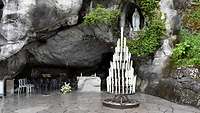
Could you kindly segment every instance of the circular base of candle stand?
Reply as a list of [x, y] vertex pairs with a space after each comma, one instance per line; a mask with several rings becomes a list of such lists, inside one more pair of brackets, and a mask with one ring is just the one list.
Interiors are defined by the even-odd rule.
[[103, 105], [107, 107], [119, 109], [125, 109], [137, 107], [139, 106], [139, 102], [135, 100], [131, 99], [128, 98], [128, 95], [115, 95], [114, 97], [110, 99], [106, 99], [103, 101]]

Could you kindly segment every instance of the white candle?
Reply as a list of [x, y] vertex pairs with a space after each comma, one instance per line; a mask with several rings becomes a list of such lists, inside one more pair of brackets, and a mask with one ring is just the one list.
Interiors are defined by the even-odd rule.
[[134, 76], [134, 70], [133, 66], [132, 68], [133, 62], [131, 59], [131, 55], [129, 51], [128, 52], [128, 48], [126, 45], [126, 39], [123, 35], [123, 26], [121, 29], [121, 37], [117, 42], [117, 47], [115, 48], [115, 52], [113, 56], [113, 60], [114, 61], [110, 62], [109, 76], [107, 79], [107, 82], [109, 82], [107, 87], [108, 89], [107, 91], [112, 93], [119, 94], [126, 94], [135, 93], [136, 80], [136, 76]]

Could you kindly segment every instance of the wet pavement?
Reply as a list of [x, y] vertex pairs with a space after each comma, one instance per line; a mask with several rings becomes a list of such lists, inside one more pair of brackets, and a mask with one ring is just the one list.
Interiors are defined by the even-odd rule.
[[66, 95], [61, 95], [57, 93], [54, 92], [49, 95], [40, 95], [42, 94], [32, 95], [26, 96], [26, 95], [7, 97], [3, 99], [1, 99], [0, 110], [1, 113], [200, 113], [200, 109], [195, 108], [190, 106], [180, 105], [170, 102], [160, 98], [144, 94], [138, 94], [131, 97], [136, 99], [140, 102], [140, 106], [138, 108], [126, 109], [123, 110], [119, 109], [114, 109], [102, 106], [102, 100], [111, 96], [103, 92], [99, 93], [92, 92], [94, 93], [73, 92]]

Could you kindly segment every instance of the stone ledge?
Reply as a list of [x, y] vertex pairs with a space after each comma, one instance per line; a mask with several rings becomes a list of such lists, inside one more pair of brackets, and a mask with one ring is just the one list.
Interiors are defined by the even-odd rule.
[[158, 85], [157, 86], [155, 90], [156, 93], [154, 95], [164, 98], [168, 100], [182, 104], [187, 104], [200, 108], [200, 81], [198, 80], [192, 79], [188, 77], [184, 77], [179, 79], [169, 78], [160, 80]]

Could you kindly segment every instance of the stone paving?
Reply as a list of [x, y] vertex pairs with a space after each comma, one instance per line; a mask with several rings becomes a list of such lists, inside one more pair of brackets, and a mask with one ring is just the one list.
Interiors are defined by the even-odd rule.
[[131, 97], [135, 98], [140, 102], [140, 106], [138, 108], [126, 109], [123, 110], [119, 109], [115, 109], [104, 107], [102, 104], [102, 100], [108, 97], [110, 97], [110, 95], [103, 93], [105, 92], [97, 93], [88, 93], [74, 92], [66, 95], [55, 94], [57, 93], [52, 93], [48, 95], [41, 95], [41, 94], [26, 96], [25, 95], [8, 97], [1, 99], [0, 110], [1, 113], [200, 113], [200, 109], [195, 108], [190, 106], [183, 105], [179, 105], [160, 98], [144, 94], [138, 94]]

